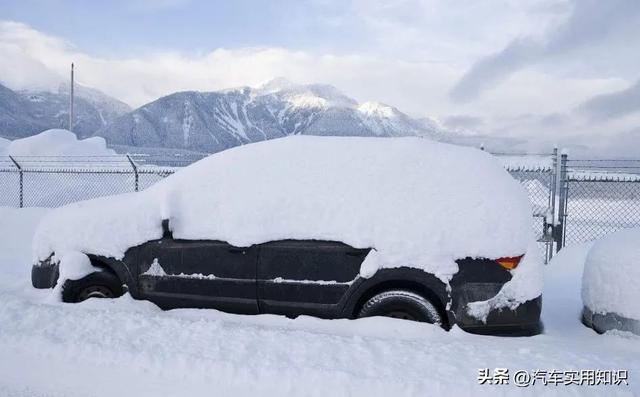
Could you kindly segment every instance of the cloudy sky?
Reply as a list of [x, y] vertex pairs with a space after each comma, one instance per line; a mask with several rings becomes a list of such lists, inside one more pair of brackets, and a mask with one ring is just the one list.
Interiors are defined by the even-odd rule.
[[450, 128], [482, 134], [512, 137], [533, 137], [550, 142], [590, 137], [604, 145], [613, 138], [640, 143], [640, 0], [485, 0], [312, 0], [238, 1], [158, 0], [98, 1], [32, 0], [12, 1], [0, 0], [0, 81], [13, 89], [54, 87], [67, 76], [70, 61], [76, 62], [79, 83], [97, 88], [135, 107], [177, 90], [211, 90], [245, 85], [254, 86], [280, 75], [297, 82], [330, 83], [360, 101], [373, 100], [388, 103], [414, 116], [436, 118]]

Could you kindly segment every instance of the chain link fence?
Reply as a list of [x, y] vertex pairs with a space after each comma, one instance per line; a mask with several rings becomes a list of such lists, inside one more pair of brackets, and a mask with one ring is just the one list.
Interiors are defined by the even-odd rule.
[[31, 207], [57, 207], [73, 202], [98, 197], [142, 190], [171, 174], [178, 169], [202, 158], [197, 156], [180, 156], [115, 155], [111, 156], [8, 156], [0, 159], [0, 206]]
[[624, 228], [635, 227], [640, 227], [640, 160], [569, 160], [566, 165], [567, 169], [566, 186], [567, 191], [566, 210], [566, 225], [563, 236], [566, 245], [589, 241]]
[[[622, 228], [640, 226], [640, 160], [570, 160], [556, 151], [551, 154], [495, 154], [512, 176], [521, 183], [528, 193], [532, 206], [532, 226], [545, 259], [549, 260], [555, 252], [567, 244], [573, 244], [594, 239]], [[115, 155], [111, 156], [30, 156], [0, 157], [0, 206], [27, 207], [56, 207], [81, 200], [145, 189], [179, 169], [198, 160], [204, 156], [184, 155]]]

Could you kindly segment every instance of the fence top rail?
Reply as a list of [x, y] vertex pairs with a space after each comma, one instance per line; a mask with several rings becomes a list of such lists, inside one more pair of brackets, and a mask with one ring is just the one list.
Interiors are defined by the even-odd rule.
[[[134, 153], [130, 154], [126, 153], [124, 154], [118, 154], [96, 155], [75, 155], [71, 154], [65, 155], [14, 155], [11, 157], [18, 158], [25, 158], [23, 159], [32, 158], [123, 158], [127, 156], [144, 159], [145, 158], [159, 158], [163, 159], [176, 158], [183, 158], [187, 159], [198, 158], [203, 158], [209, 155], [208, 154], [194, 155], [173, 154], [169, 155], [157, 155], [138, 153], [139, 154]], [[9, 157], [7, 154], [1, 157]]]
[[511, 172], [549, 172], [553, 171], [554, 161], [552, 156], [546, 155], [529, 155], [525, 156], [517, 155], [501, 155], [496, 156], [505, 169]]
[[17, 162], [22, 168], [51, 167], [61, 167], [65, 168], [72, 167], [77, 168], [108, 167], [131, 167], [130, 160], [134, 162], [136, 166], [144, 166], [149, 165], [167, 167], [176, 167], [189, 165], [207, 156], [205, 155], [155, 155], [133, 154], [115, 154], [113, 155], [66, 155], [62, 156], [50, 155], [35, 155], [13, 156], [0, 155], [0, 167], [6, 167], [13, 166]]
[[[123, 173], [131, 169], [130, 158], [141, 173], [152, 172], [174, 171], [178, 168], [188, 165], [207, 156], [207, 154], [146, 154], [134, 153], [136, 154], [88, 155], [46, 155], [0, 156], [0, 171], [7, 172], [16, 171], [16, 162], [26, 172], [74, 172], [83, 173], [100, 172]], [[640, 173], [640, 159], [636, 159], [568, 159], [566, 166], [573, 180], [590, 180], [635, 181]], [[511, 172], [537, 172], [546, 173], [554, 171], [554, 158], [552, 154], [533, 154], [493, 153], [505, 169]]]
[[567, 174], [567, 179], [571, 182], [640, 182], [640, 174], [625, 173], [589, 170], [588, 171], [578, 170], [570, 170]]
[[520, 156], [524, 157], [533, 156], [552, 156], [553, 154], [554, 153], [548, 152], [533, 152], [529, 153], [525, 152], [503, 152], [487, 151], [487, 152], [497, 156]]
[[632, 162], [639, 163], [640, 165], [640, 159], [631, 159], [627, 158], [617, 159], [612, 158], [608, 159], [604, 159], [598, 158], [600, 159], [568, 159], [568, 162], [572, 163], [585, 162], [591, 163], [594, 162]]
[[[49, 167], [45, 166], [37, 167], [24, 167], [21, 169], [14, 167], [5, 167], [0, 165], [0, 172], [8, 172], [17, 173], [21, 172], [26, 173], [51, 173], [84, 174], [134, 174], [134, 170], [130, 166], [124, 167], [117, 167], [99, 166], [85, 167], [87, 166], [77, 167], [72, 166], [66, 167], [62, 166], [56, 167]], [[137, 174], [163, 174], [172, 173], [184, 167], [177, 166], [177, 167], [160, 166], [145, 165], [137, 167]]]
[[598, 173], [607, 172], [621, 174], [640, 174], [640, 160], [622, 159], [598, 159], [590, 160], [580, 159], [576, 160], [570, 159], [567, 162], [567, 167], [570, 171], [581, 172], [591, 172]]

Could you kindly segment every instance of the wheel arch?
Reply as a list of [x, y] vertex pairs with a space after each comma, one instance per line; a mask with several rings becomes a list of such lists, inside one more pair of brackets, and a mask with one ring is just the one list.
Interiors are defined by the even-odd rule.
[[384, 269], [380, 270], [371, 278], [365, 279], [351, 295], [343, 311], [344, 315], [349, 318], [356, 318], [359, 311], [368, 300], [377, 294], [388, 290], [392, 290], [396, 289], [405, 290], [418, 294], [429, 300], [437, 309], [443, 321], [443, 327], [450, 328], [450, 320], [446, 309], [447, 303], [450, 299], [447, 289], [447, 285], [432, 274], [417, 269], [407, 268], [401, 268], [397, 269]]
[[93, 266], [100, 268], [111, 273], [117, 277], [121, 283], [125, 286], [127, 291], [135, 290], [135, 279], [126, 263], [115, 259], [96, 255], [88, 255]]

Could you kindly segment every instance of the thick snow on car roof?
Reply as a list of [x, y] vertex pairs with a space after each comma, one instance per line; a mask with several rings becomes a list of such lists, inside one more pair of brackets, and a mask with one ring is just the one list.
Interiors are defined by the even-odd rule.
[[640, 227], [631, 229], [626, 229], [610, 234], [595, 242], [588, 254], [585, 264], [583, 276], [582, 295], [584, 305], [597, 314], [613, 313], [631, 319], [640, 320], [640, 289], [638, 285], [640, 281]]
[[492, 156], [479, 150], [440, 143], [418, 138], [357, 138], [297, 136], [242, 146], [212, 155], [176, 173], [143, 192], [96, 199], [72, 204], [52, 211], [42, 222], [36, 234], [34, 245], [36, 257], [43, 260], [53, 252], [77, 251], [120, 258], [128, 248], [162, 236], [161, 221], [168, 218], [175, 238], [223, 240], [239, 247], [281, 239], [310, 239], [342, 241], [355, 247], [373, 247], [376, 253], [364, 263], [363, 275], [372, 274], [378, 267], [412, 266], [426, 269], [444, 278], [456, 272], [455, 259], [467, 257], [493, 258], [523, 255], [531, 239], [531, 209], [525, 191]]

